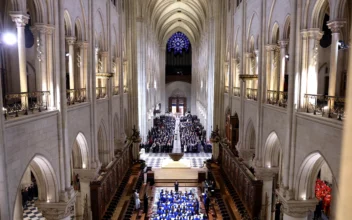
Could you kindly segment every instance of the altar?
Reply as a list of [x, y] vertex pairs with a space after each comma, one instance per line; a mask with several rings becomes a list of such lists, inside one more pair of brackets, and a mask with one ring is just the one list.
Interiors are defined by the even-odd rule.
[[187, 159], [182, 159], [178, 161], [174, 161], [170, 158], [163, 160], [161, 168], [157, 168], [153, 169], [154, 173], [154, 177], [155, 183], [172, 183], [176, 181], [176, 180], [181, 183], [198, 183], [199, 181], [199, 175], [200, 173], [202, 177], [204, 173], [205, 175], [206, 169], [204, 168], [192, 168], [191, 165], [191, 161]]

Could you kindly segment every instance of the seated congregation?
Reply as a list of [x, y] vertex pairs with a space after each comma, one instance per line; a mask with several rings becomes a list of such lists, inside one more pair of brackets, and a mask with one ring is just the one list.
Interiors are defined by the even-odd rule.
[[160, 116], [160, 118], [156, 118], [154, 121], [154, 126], [148, 133], [148, 141], [142, 145], [142, 148], [145, 148], [146, 153], [152, 152], [155, 153], [164, 153], [162, 152], [168, 153], [172, 152], [173, 148], [174, 141], [175, 123], [175, 118], [171, 116]]
[[203, 147], [205, 152], [211, 152], [211, 145], [205, 143], [205, 138], [203, 134], [204, 133], [204, 129], [202, 125], [199, 121], [197, 117], [198, 116], [188, 114], [187, 116], [183, 117], [181, 117], [179, 127], [181, 142], [181, 148], [182, 152], [189, 152], [196, 153], [200, 152], [201, 148]]
[[157, 202], [157, 211], [153, 214], [152, 219], [155, 220], [159, 220], [163, 219], [168, 220], [187, 220], [191, 219], [194, 220], [198, 220], [207, 219], [204, 215], [199, 212], [200, 204], [198, 199], [196, 193], [191, 191], [187, 192], [177, 191], [175, 192], [161, 189], [159, 200]]

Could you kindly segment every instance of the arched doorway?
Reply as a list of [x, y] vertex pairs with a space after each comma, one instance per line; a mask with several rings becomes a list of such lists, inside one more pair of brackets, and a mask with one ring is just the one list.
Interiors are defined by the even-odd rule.
[[36, 155], [31, 161], [27, 167], [22, 177], [18, 190], [15, 204], [14, 209], [14, 220], [22, 219], [28, 216], [42, 216], [41, 212], [36, 208], [36, 203], [41, 203], [58, 202], [59, 198], [57, 188], [57, 183], [55, 173], [49, 161], [45, 157], [40, 155]]
[[89, 154], [88, 145], [85, 137], [80, 131], [76, 137], [72, 147], [71, 162], [71, 184], [73, 188], [77, 193], [76, 195], [75, 216], [77, 218], [82, 217], [84, 212], [83, 207], [85, 195], [86, 195], [90, 192], [86, 192], [86, 188], [82, 189], [82, 182], [81, 178], [80, 173], [83, 169], [89, 169], [90, 167]]
[[318, 201], [316, 206], [315, 215], [324, 216], [325, 218], [329, 218], [332, 210], [331, 209], [333, 206], [332, 202], [337, 201], [337, 198], [333, 198], [333, 195], [337, 195], [337, 193], [333, 191], [338, 189], [336, 181], [334, 176], [328, 164], [324, 158], [318, 151], [309, 155], [303, 162], [299, 170], [296, 186], [297, 186], [297, 190], [295, 196], [297, 200], [308, 200], [313, 199]]
[[277, 132], [272, 131], [269, 135], [265, 143], [263, 161], [263, 166], [271, 171], [274, 175], [272, 179], [263, 182], [267, 185], [266, 190], [266, 195], [263, 194], [263, 196], [267, 196], [267, 200], [268, 204], [267, 211], [266, 213], [270, 213], [274, 214], [271, 210], [275, 210], [275, 213], [276, 218], [282, 215], [281, 211], [279, 207], [281, 206], [280, 201], [277, 200], [276, 189], [279, 189], [280, 185], [282, 181], [282, 148], [281, 143], [276, 133]]
[[108, 147], [106, 130], [103, 122], [102, 122], [99, 128], [98, 132], [98, 136], [97, 141], [98, 141], [98, 145], [99, 161], [101, 162], [102, 166], [103, 167], [107, 166], [110, 161], [110, 152]]

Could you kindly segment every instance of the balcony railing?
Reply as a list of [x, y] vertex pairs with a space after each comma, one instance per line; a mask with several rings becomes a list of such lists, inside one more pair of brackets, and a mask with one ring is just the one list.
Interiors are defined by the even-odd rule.
[[4, 106], [3, 112], [4, 112], [5, 119], [7, 119], [11, 117], [18, 117], [21, 115], [27, 115], [30, 113], [34, 113], [35, 111], [40, 112], [48, 109], [48, 103], [50, 92], [48, 91], [37, 91], [33, 92], [25, 92], [13, 94], [9, 94], [5, 95]]
[[278, 92], [274, 90], [268, 90], [267, 93], [267, 103], [272, 105], [276, 105], [285, 108], [287, 107], [287, 103], [288, 93], [282, 91]]
[[106, 98], [107, 94], [106, 93], [106, 87], [97, 87], [96, 90], [96, 99], [102, 99]]
[[330, 96], [318, 94], [305, 94], [304, 98], [304, 110], [308, 113], [312, 113], [315, 115], [320, 114], [324, 117], [333, 118], [335, 118], [339, 120], [343, 120], [344, 116], [345, 104], [345, 99], [344, 97], [340, 97]]
[[119, 92], [120, 87], [119, 86], [115, 86], [113, 91], [113, 95], [119, 95], [120, 91]]
[[73, 105], [77, 103], [87, 102], [86, 101], [86, 89], [84, 88], [80, 88], [82, 89], [72, 89], [66, 90], [67, 104], [68, 105]]
[[233, 95], [239, 97], [240, 97], [241, 91], [240, 93], [240, 88], [238, 87], [234, 87], [233, 90]]
[[247, 92], [246, 95], [247, 99], [254, 100], [256, 101], [257, 99], [257, 89], [255, 89], [247, 88]]
[[229, 93], [229, 86], [225, 86], [225, 93]]

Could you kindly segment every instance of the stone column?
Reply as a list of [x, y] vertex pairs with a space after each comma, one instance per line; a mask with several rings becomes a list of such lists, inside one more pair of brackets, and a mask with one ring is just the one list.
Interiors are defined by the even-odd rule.
[[278, 63], [278, 46], [276, 45], [272, 45], [272, 50], [270, 52], [271, 64], [271, 68], [270, 85], [270, 90], [275, 91], [277, 88], [277, 86], [276, 86], [278, 82], [277, 83]]
[[303, 30], [301, 31], [302, 39], [302, 66], [301, 81], [301, 85], [297, 85], [300, 87], [299, 94], [299, 105], [301, 105], [297, 108], [301, 108], [304, 107], [305, 100], [304, 96], [307, 92], [307, 85], [308, 69], [309, 65], [308, 56], [308, 32], [307, 30]]
[[87, 54], [88, 42], [84, 41], [80, 41], [82, 42], [78, 42], [77, 45], [79, 47], [80, 51], [79, 57], [80, 57], [79, 63], [80, 71], [80, 77], [79, 75], [80, 81], [80, 88], [86, 88], [87, 86], [87, 82], [86, 84], [87, 78], [87, 67], [88, 63], [87, 61], [88, 59]]
[[262, 200], [262, 210], [261, 219], [266, 220], [271, 220], [272, 218], [272, 205], [274, 201], [272, 201], [272, 194], [274, 189], [273, 188], [273, 178], [275, 174], [274, 169], [261, 168], [257, 168], [255, 169], [257, 178], [263, 180]]
[[36, 28], [38, 32], [38, 39], [37, 50], [38, 54], [37, 57], [39, 61], [40, 65], [40, 70], [38, 74], [39, 75], [40, 75], [41, 80], [40, 85], [41, 83], [41, 87], [37, 87], [38, 90], [41, 91], [48, 91], [48, 86], [47, 67], [47, 53], [46, 55], [47, 48], [46, 35], [47, 31], [47, 27], [42, 25], [37, 24], [36, 27]]
[[[80, 179], [80, 192], [81, 196], [80, 197], [80, 201], [75, 202], [81, 207], [76, 207], [79, 211], [78, 215], [83, 217], [84, 213], [85, 213], [85, 209], [87, 209], [88, 216], [88, 220], [92, 220], [91, 200], [90, 187], [90, 182], [92, 181], [98, 176], [99, 168], [97, 169], [76, 169], [75, 168], [74, 173], [78, 174]], [[82, 220], [87, 220], [83, 218], [82, 218]]]
[[[254, 55], [250, 52], [248, 52], [245, 54], [246, 58], [246, 67], [245, 74], [250, 75], [252, 75], [253, 74], [251, 70], [252, 70], [251, 67], [251, 60], [253, 56]], [[247, 88], [253, 89], [252, 88], [253, 84], [253, 80], [248, 80], [250, 81], [246, 82]]]
[[[279, 40], [280, 50], [280, 66], [279, 83], [279, 92], [284, 92], [284, 86], [285, 76], [286, 64], [287, 46], [289, 42], [289, 40], [281, 40], [280, 42]], [[280, 95], [279, 96], [280, 98]]]
[[319, 43], [320, 40], [323, 35], [323, 33], [319, 30], [321, 29], [310, 29], [308, 32], [308, 36], [309, 40], [308, 42], [308, 46], [309, 52], [308, 50], [309, 58], [308, 56], [309, 61], [307, 81], [307, 86], [306, 84], [308, 94], [317, 94], [318, 86], [318, 70], [319, 68], [318, 63]]
[[15, 220], [23, 220], [23, 214], [22, 197], [22, 192], [20, 187], [17, 192], [15, 204], [14, 210], [14, 214], [13, 215]]
[[[343, 21], [332, 21], [328, 23], [328, 27], [331, 29], [332, 33], [331, 53], [330, 54], [330, 63], [329, 82], [329, 86], [328, 95], [331, 96], [336, 96], [337, 90], [335, 89], [340, 87], [339, 83], [337, 80], [337, 75], [338, 75], [337, 71], [338, 51], [338, 44], [340, 37], [340, 33], [341, 29], [344, 25], [347, 22]], [[330, 107], [333, 107], [334, 103], [332, 101]]]
[[55, 106], [55, 102], [54, 79], [54, 73], [53, 68], [54, 70], [53, 59], [53, 37], [54, 27], [49, 25], [47, 25], [46, 28], [47, 28], [46, 35], [46, 45], [47, 43], [46, 51], [47, 77], [47, 81], [48, 83], [47, 87], [50, 92], [48, 103], [50, 107], [54, 107]]
[[[266, 45], [266, 86], [267, 86], [264, 90], [265, 93], [263, 94], [267, 94], [267, 91], [272, 89], [272, 63], [273, 55], [276, 45]], [[268, 98], [267, 99], [272, 97], [268, 97], [268, 95], [264, 95]]]
[[[103, 73], [107, 73], [108, 52], [107, 51], [104, 51], [100, 52], [102, 64], [102, 69]], [[101, 87], [102, 87], [106, 88], [106, 92], [105, 92], [107, 95], [107, 80], [106, 78], [102, 78], [101, 81]]]
[[[232, 59], [232, 88], [229, 88], [233, 90], [235, 89], [233, 88], [238, 87], [237, 84], [238, 80], [237, 71], [237, 66], [238, 60], [239, 59], [236, 58]], [[234, 95], [234, 91], [232, 91], [232, 95]]]
[[[19, 64], [19, 70], [20, 78], [19, 76], [20, 82], [20, 92], [23, 93], [28, 92], [27, 81], [26, 59], [25, 39], [25, 35], [24, 30], [25, 26], [28, 22], [29, 17], [28, 15], [24, 15], [17, 12], [14, 12], [9, 15], [12, 17], [12, 21], [16, 23], [17, 31], [18, 50]], [[22, 101], [22, 105], [27, 105], [27, 98], [22, 98], [21, 103]]]
[[[252, 66], [253, 70], [253, 75], [258, 75], [259, 59], [258, 61], [259, 57], [259, 50], [255, 50], [254, 53], [253, 59], [254, 59], [252, 63], [253, 67]], [[258, 80], [260, 79], [256, 80], [254, 78], [253, 85], [253, 89], [258, 89]], [[259, 91], [256, 92], [259, 93]]]
[[[76, 38], [74, 37], [67, 37], [66, 40], [69, 46], [69, 89], [75, 89], [75, 77], [74, 68], [75, 70], [74, 63], [75, 63], [74, 60], [75, 59], [74, 52], [74, 45], [76, 41]], [[74, 95], [74, 93], [71, 93], [72, 98]]]
[[[340, 170], [339, 174], [340, 178], [339, 183], [339, 191], [341, 192], [339, 195], [337, 207], [337, 218], [335, 218], [339, 220], [346, 219], [352, 219], [352, 214], [351, 209], [352, 211], [351, 194], [352, 190], [351, 185], [351, 171], [352, 161], [350, 155], [352, 155], [352, 148], [350, 147], [352, 142], [352, 117], [348, 117], [344, 120], [343, 141], [343, 146], [341, 150], [341, 155]], [[347, 100], [351, 100], [352, 96], [352, 77], [347, 77], [348, 82], [347, 83], [348, 85], [346, 93]], [[352, 115], [352, 102], [346, 102], [346, 115]], [[352, 50], [349, 49], [348, 63], [352, 64]], [[350, 76], [352, 75], [352, 65], [349, 65], [347, 75]], [[350, 31], [349, 39], [352, 39], [352, 31]], [[352, 22], [350, 22], [350, 30], [352, 30]]]

